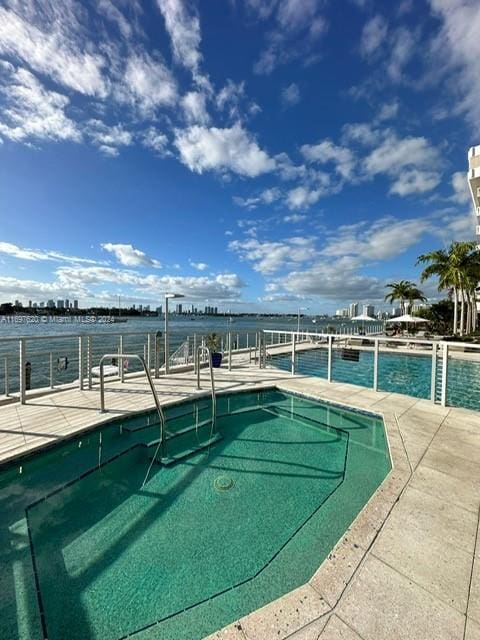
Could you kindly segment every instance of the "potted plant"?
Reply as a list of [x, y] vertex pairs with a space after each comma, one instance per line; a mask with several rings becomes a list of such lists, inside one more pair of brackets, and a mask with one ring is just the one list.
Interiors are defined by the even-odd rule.
[[212, 363], [212, 367], [217, 368], [221, 367], [222, 358], [222, 354], [220, 351], [221, 343], [220, 336], [215, 333], [210, 333], [206, 338], [206, 347], [210, 350], [211, 354]]

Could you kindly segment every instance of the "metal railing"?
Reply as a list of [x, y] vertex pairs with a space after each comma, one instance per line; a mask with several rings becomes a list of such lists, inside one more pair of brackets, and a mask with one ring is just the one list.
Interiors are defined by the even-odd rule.
[[100, 412], [105, 414], [105, 387], [104, 364], [106, 359], [117, 359], [123, 369], [123, 361], [127, 359], [136, 359], [140, 361], [148, 381], [152, 393], [159, 418], [159, 437], [158, 444], [149, 466], [141, 488], [143, 488], [147, 481], [152, 467], [160, 450], [164, 451], [165, 429], [165, 417], [147, 364], [142, 356], [134, 353], [119, 353], [115, 354], [105, 354], [101, 357], [99, 366], [100, 370]]
[[[267, 363], [290, 372], [321, 377], [328, 381], [345, 382], [370, 388], [376, 391], [391, 391], [428, 399], [444, 406], [451, 405], [480, 410], [480, 344], [408, 337], [390, 337], [382, 335], [354, 336], [350, 334], [299, 333], [270, 330], [264, 330], [263, 342], [265, 346]], [[259, 367], [266, 366], [260, 358]]]
[[200, 381], [200, 369], [201, 371], [200, 354], [203, 352], [207, 354], [209, 370], [210, 374], [211, 390], [212, 414], [212, 433], [216, 423], [216, 398], [214, 378], [212, 359], [212, 353], [210, 349], [203, 345], [197, 346], [196, 357], [197, 385], [197, 390], [201, 390]]

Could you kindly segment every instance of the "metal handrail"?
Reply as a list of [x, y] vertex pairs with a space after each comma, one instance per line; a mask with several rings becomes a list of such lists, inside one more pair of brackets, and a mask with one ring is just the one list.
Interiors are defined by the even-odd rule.
[[105, 354], [101, 357], [99, 365], [100, 371], [100, 402], [101, 406], [100, 413], [106, 413], [105, 404], [104, 389], [105, 385], [104, 380], [104, 360], [114, 358], [123, 362], [126, 359], [134, 358], [140, 361], [145, 372], [155, 403], [159, 417], [160, 431], [159, 441], [155, 452], [147, 471], [145, 478], [142, 484], [142, 488], [146, 484], [152, 467], [160, 448], [163, 450], [165, 434], [165, 417], [161, 406], [158, 397], [150, 372], [143, 357], [137, 354], [113, 353], [115, 354]]
[[196, 359], [197, 381], [197, 389], [200, 390], [201, 389], [200, 382], [200, 353], [203, 351], [207, 353], [209, 365], [211, 386], [212, 406], [212, 430], [215, 425], [216, 421], [216, 398], [214, 378], [212, 362], [212, 353], [210, 349], [204, 345], [199, 345], [196, 351]]

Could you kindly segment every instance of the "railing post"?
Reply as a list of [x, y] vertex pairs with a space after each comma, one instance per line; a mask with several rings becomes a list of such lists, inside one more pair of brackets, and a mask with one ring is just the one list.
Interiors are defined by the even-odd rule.
[[87, 370], [88, 384], [88, 389], [91, 390], [92, 388], [92, 340], [91, 335], [87, 336], [87, 364], [88, 372]]
[[228, 370], [231, 371], [232, 355], [232, 335], [230, 331], [228, 334], [229, 353], [228, 362]]
[[328, 338], [328, 350], [327, 371], [327, 381], [331, 383], [332, 375], [332, 344], [333, 340], [331, 335], [329, 335]]
[[437, 343], [433, 341], [432, 345], [432, 349], [431, 372], [431, 391], [430, 398], [431, 396], [431, 401], [435, 403], [436, 397], [436, 371], [437, 349]]
[[26, 349], [25, 338], [21, 338], [19, 344], [19, 370], [20, 392], [20, 400], [21, 404], [25, 404], [26, 400]]
[[378, 390], [378, 369], [379, 347], [379, 340], [375, 338], [374, 345], [374, 358], [373, 381], [373, 390], [376, 391]]
[[249, 349], [249, 334], [247, 330], [246, 339], [246, 348]]
[[443, 347], [442, 375], [441, 396], [441, 405], [446, 407], [447, 399], [447, 394], [448, 372], [448, 344], [444, 344]]
[[151, 368], [151, 354], [152, 350], [151, 339], [151, 335], [149, 332], [147, 335], [147, 350], [146, 359], [147, 367], [150, 372]]
[[[118, 362], [119, 366], [120, 378], [120, 382], [123, 383], [124, 381], [124, 362], [123, 358], [119, 357]], [[123, 339], [123, 335], [119, 335], [119, 356], [124, 353]]]
[[5, 396], [9, 396], [9, 362], [8, 355], [6, 355], [4, 361], [4, 384]]
[[295, 368], [296, 348], [296, 335], [292, 333], [292, 339], [291, 360], [291, 375], [295, 375]]
[[194, 333], [193, 338], [193, 360], [194, 374], [198, 373], [197, 372], [197, 337], [196, 333]]
[[50, 388], [53, 389], [54, 387], [54, 374], [53, 359], [53, 355], [51, 351], [49, 354], [49, 362], [50, 382]]
[[78, 361], [79, 383], [79, 389], [83, 391], [84, 385], [84, 370], [83, 347], [83, 336], [79, 336], [78, 343]]

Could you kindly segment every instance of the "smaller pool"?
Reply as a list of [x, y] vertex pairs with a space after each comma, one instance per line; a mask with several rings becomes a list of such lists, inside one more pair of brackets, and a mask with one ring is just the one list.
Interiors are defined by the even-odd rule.
[[117, 421], [0, 470], [0, 638], [16, 639], [83, 640], [172, 640], [199, 639], [308, 581], [390, 470], [390, 460], [382, 419], [372, 414], [357, 412], [274, 390], [225, 395], [218, 398], [217, 441], [206, 449], [199, 448], [211, 439], [210, 402], [204, 398], [167, 408], [167, 457], [174, 463], [156, 466], [146, 486], [141, 485], [153, 451], [149, 444], [158, 435], [155, 412]]
[[[429, 399], [431, 391], [431, 356], [412, 354], [381, 352], [379, 358], [378, 381], [378, 390], [409, 395], [415, 397]], [[459, 359], [450, 357], [448, 369], [447, 404], [476, 410], [480, 409], [480, 362]], [[359, 360], [345, 360], [342, 356], [341, 349], [332, 351], [332, 381], [344, 382], [369, 388], [373, 388], [373, 351], [358, 350]], [[327, 378], [327, 349], [320, 348], [296, 353], [296, 373]], [[273, 355], [269, 361], [273, 366], [287, 371], [291, 370], [291, 354]], [[436, 399], [440, 400], [440, 375], [438, 372], [437, 379]], [[441, 358], [437, 362], [438, 371], [441, 366]]]

